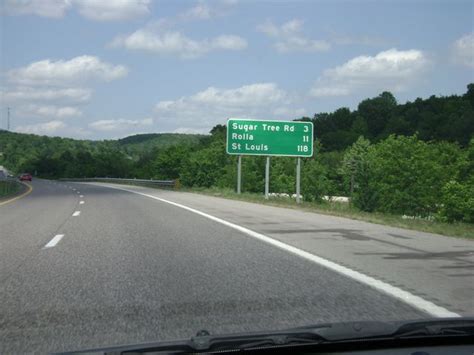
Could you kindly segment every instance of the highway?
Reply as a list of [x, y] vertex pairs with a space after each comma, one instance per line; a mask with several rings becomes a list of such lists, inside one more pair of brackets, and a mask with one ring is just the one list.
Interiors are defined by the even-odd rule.
[[292, 209], [280, 208], [195, 194], [121, 185], [63, 182], [34, 179], [33, 191], [25, 197], [0, 206], [0, 354], [76, 350], [95, 347], [192, 337], [198, 330], [205, 329], [214, 334], [232, 332], [279, 329], [317, 323], [362, 320], [391, 320], [474, 315], [474, 241], [389, 227]]

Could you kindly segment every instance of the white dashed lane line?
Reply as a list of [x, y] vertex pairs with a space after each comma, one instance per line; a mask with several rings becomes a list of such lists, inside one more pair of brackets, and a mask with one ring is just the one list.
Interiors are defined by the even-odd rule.
[[85, 195], [80, 195], [80, 198], [83, 198], [84, 196]]
[[[64, 234], [57, 234], [42, 248], [45, 249], [51, 248], [56, 246], [64, 236]], [[80, 215], [81, 211], [76, 211], [71, 215], [74, 217], [76, 217]], [[82, 200], [78, 203], [82, 205], [86, 202]], [[68, 187], [71, 189], [75, 191], [76, 191], [76, 189], [72, 187]], [[77, 191], [77, 194], [80, 194], [80, 191]], [[84, 195], [80, 195], [81, 199], [83, 196]]]
[[59, 242], [64, 236], [64, 234], [57, 234], [56, 236], [47, 243], [44, 247], [44, 249], [49, 248], [56, 246]]

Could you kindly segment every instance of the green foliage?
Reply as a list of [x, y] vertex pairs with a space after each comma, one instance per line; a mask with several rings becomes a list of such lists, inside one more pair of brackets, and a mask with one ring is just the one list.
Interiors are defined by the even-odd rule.
[[340, 151], [335, 151], [331, 152], [319, 152], [315, 155], [319, 160], [322, 166], [326, 169], [327, 173], [327, 177], [329, 184], [328, 188], [327, 195], [336, 196], [346, 196], [349, 194], [349, 190], [344, 182], [344, 177], [341, 171], [342, 163], [344, 155], [344, 152]]
[[377, 144], [369, 153], [369, 166], [371, 185], [377, 196], [377, 210], [384, 212], [425, 216], [435, 212], [437, 199], [436, 195], [440, 191], [443, 181], [443, 167], [436, 162], [435, 149], [426, 143], [418, 140], [416, 136], [408, 137], [393, 135]]
[[287, 193], [291, 194], [294, 193], [295, 189], [296, 182], [295, 178], [296, 170], [296, 163], [294, 158], [280, 157], [271, 158], [270, 183], [270, 190], [274, 192], [281, 193]]
[[305, 200], [310, 201], [321, 201], [323, 196], [328, 194], [330, 187], [330, 183], [327, 176], [328, 174], [327, 170], [321, 163], [318, 159], [309, 159], [304, 162], [302, 170], [301, 184], [301, 191], [303, 196]]
[[446, 183], [441, 192], [441, 207], [439, 213], [442, 219], [448, 222], [461, 221], [470, 223], [474, 223], [474, 185], [462, 184], [456, 181], [452, 180]]
[[144, 152], [148, 152], [165, 149], [171, 147], [184, 145], [189, 146], [189, 145], [194, 146], [199, 144], [206, 136], [202, 135], [192, 134], [157, 133], [156, 133], [151, 134], [139, 134], [119, 139], [117, 142], [118, 147], [129, 155], [134, 157], [143, 154]]
[[345, 152], [342, 160], [341, 169], [341, 173], [346, 177], [345, 182], [350, 185], [349, 190], [352, 191], [355, 183], [359, 181], [356, 177], [361, 174], [364, 168], [367, 163], [367, 156], [369, 151], [370, 145], [370, 141], [366, 139], [361, 135], [354, 144]]
[[[113, 177], [153, 177], [156, 173], [152, 168], [154, 159], [157, 153], [155, 146], [171, 147], [174, 134], [135, 136], [119, 141], [96, 141], [76, 140], [65, 138], [40, 136], [29, 134], [14, 133], [0, 130], [0, 164], [6, 166], [15, 173], [30, 172], [45, 178], [106, 176]], [[191, 135], [176, 135], [177, 139], [174, 144], [192, 145], [201, 140], [201, 136]], [[131, 155], [127, 153], [137, 148], [130, 149], [130, 145], [140, 144], [142, 150]], [[165, 175], [177, 175], [165, 170]], [[158, 143], [161, 139], [164, 142]]]
[[189, 155], [189, 157], [183, 170], [180, 174], [180, 179], [183, 185], [188, 186], [193, 186], [210, 187], [217, 184], [218, 180], [222, 180], [225, 173], [228, 172], [225, 167], [231, 158], [225, 153], [225, 141], [215, 140], [208, 147], [196, 151]]
[[[363, 211], [376, 211], [417, 216], [428, 216], [433, 215], [439, 211], [441, 204], [440, 192], [450, 179], [471, 174], [463, 172], [466, 167], [466, 153], [456, 144], [444, 142], [428, 143], [419, 140], [417, 136], [408, 137], [392, 135], [372, 146], [367, 140], [360, 138], [344, 155], [342, 171], [346, 181], [354, 181], [353, 204]], [[447, 197], [453, 195], [453, 188], [446, 190]]]
[[154, 173], [152, 177], [156, 179], [175, 179], [179, 178], [181, 172], [184, 168], [187, 162], [188, 158], [192, 151], [192, 146], [186, 145], [180, 145], [178, 146], [169, 147], [163, 150], [159, 150], [155, 151], [155, 159], [151, 162], [152, 166], [152, 170]]
[[20, 191], [21, 185], [21, 184], [16, 181], [0, 180], [0, 198], [1, 198], [12, 195]]
[[456, 142], [463, 146], [467, 146], [474, 132], [474, 84], [468, 84], [466, 94], [459, 96], [440, 97], [432, 96], [425, 100], [419, 98], [414, 101], [403, 104], [397, 104], [395, 97], [389, 92], [384, 92], [377, 97], [364, 100], [358, 105], [358, 109], [352, 112], [346, 108], [339, 109], [332, 113], [321, 113], [315, 114], [313, 120], [315, 127], [315, 136], [320, 139], [324, 151], [343, 150], [351, 145], [361, 135], [374, 142], [384, 139], [391, 134], [408, 136], [418, 134], [418, 138], [425, 141], [441, 141]]
[[[242, 191], [260, 193], [264, 190], [265, 157], [242, 157]], [[233, 167], [234, 177], [236, 174], [236, 163], [234, 163]], [[234, 184], [232, 185], [233, 189], [236, 185], [236, 180], [233, 180]], [[276, 158], [272, 161], [275, 162]]]

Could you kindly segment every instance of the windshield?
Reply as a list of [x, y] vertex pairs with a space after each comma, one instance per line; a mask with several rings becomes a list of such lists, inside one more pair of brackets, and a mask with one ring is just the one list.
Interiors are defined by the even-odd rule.
[[389, 322], [474, 316], [474, 14], [473, 1], [346, 1], [142, 0], [105, 1], [83, 0], [7, 0], [1, 2], [0, 225], [0, 353], [53, 352], [190, 338], [203, 329], [214, 335], [279, 330], [321, 324], [373, 321]]

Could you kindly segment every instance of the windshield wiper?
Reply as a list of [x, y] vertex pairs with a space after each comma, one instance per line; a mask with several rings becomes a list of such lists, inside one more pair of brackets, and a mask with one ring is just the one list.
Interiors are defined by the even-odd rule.
[[326, 325], [320, 325], [307, 330], [296, 329], [266, 333], [259, 332], [241, 335], [219, 336], [213, 336], [205, 331], [198, 332], [197, 336], [191, 339], [192, 347], [198, 351], [209, 350], [213, 351], [235, 349], [248, 349], [267, 346], [277, 346], [301, 344], [317, 344], [327, 339], [318, 334], [316, 329], [326, 327]]
[[442, 338], [465, 338], [474, 339], [474, 318], [447, 318], [443, 319], [424, 320], [405, 322], [383, 322], [371, 321], [321, 324], [311, 325], [279, 331], [246, 333], [225, 335], [212, 335], [204, 329], [188, 340], [161, 342], [91, 350], [87, 350], [76, 352], [68, 352], [62, 354], [101, 352], [107, 354], [149, 353], [170, 352], [176, 353], [234, 351], [265, 348], [269, 349], [290, 346], [322, 346], [328, 344], [349, 343], [363, 341], [393, 341], [411, 339]]
[[391, 336], [399, 338], [403, 337], [426, 336], [454, 336], [458, 335], [463, 336], [469, 335], [474, 336], [474, 319], [454, 319], [444, 320], [440, 320], [413, 322], [402, 325]]

